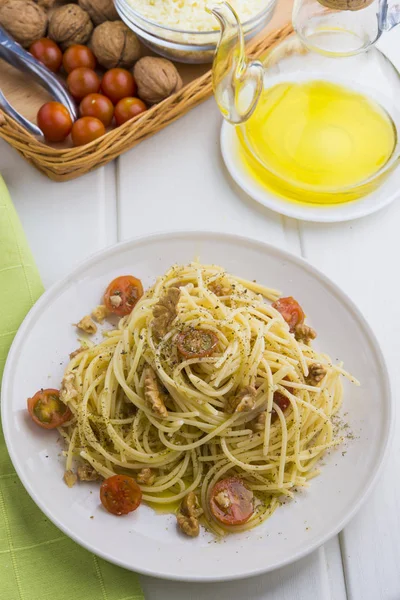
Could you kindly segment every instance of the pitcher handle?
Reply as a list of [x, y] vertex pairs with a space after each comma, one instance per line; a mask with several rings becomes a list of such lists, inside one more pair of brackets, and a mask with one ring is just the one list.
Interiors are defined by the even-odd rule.
[[389, 0], [381, 0], [380, 4], [379, 21], [379, 27], [380, 31], [389, 31], [397, 25], [400, 24], [400, 2], [395, 4]]
[[220, 2], [207, 5], [207, 10], [217, 18], [220, 24], [221, 32], [213, 63], [213, 87], [216, 101], [221, 112], [225, 119], [232, 124], [240, 124], [247, 120], [254, 111], [263, 88], [264, 69], [262, 63], [256, 60], [250, 61], [246, 59], [245, 52], [244, 35], [237, 14], [227, 2]]

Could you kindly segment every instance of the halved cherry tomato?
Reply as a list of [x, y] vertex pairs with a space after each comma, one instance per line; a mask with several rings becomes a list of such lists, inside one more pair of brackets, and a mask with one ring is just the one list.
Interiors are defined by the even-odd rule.
[[104, 75], [101, 82], [101, 89], [104, 95], [108, 97], [116, 105], [122, 98], [135, 96], [136, 88], [136, 84], [132, 75], [128, 70], [121, 68], [114, 68], [107, 71]]
[[89, 94], [98, 92], [100, 88], [100, 79], [94, 70], [86, 67], [79, 67], [70, 72], [67, 78], [67, 85], [70, 92], [76, 100], [80, 100]]
[[84, 97], [80, 104], [80, 116], [90, 116], [98, 119], [107, 127], [110, 125], [113, 118], [114, 111], [114, 107], [111, 101], [104, 95], [96, 93], [92, 93]]
[[243, 483], [240, 478], [231, 477], [217, 482], [211, 493], [210, 502], [210, 508], [213, 515], [218, 521], [227, 525], [240, 525], [248, 521], [254, 511], [253, 494]]
[[91, 142], [105, 134], [105, 128], [103, 123], [98, 118], [86, 116], [78, 119], [72, 126], [71, 135], [74, 146], [79, 146], [87, 144]]
[[108, 512], [118, 516], [127, 514], [137, 509], [141, 502], [142, 494], [140, 487], [132, 477], [121, 475], [113, 475], [102, 482], [100, 489], [100, 498], [103, 505]]
[[53, 429], [58, 427], [73, 417], [70, 409], [59, 399], [59, 391], [55, 389], [42, 389], [35, 394], [32, 398], [28, 398], [27, 402], [27, 406], [30, 416], [36, 424], [46, 429]]
[[292, 333], [297, 325], [304, 323], [305, 315], [301, 307], [297, 301], [292, 297], [284, 297], [286, 298], [281, 298], [272, 304], [272, 307], [280, 312], [285, 321], [289, 324], [290, 330]]
[[81, 67], [86, 67], [91, 69], [95, 69], [96, 65], [96, 59], [91, 49], [83, 45], [77, 44], [69, 47], [64, 53], [62, 58], [62, 62], [64, 70], [68, 73], [72, 72], [75, 69]]
[[214, 351], [218, 343], [218, 338], [214, 332], [207, 330], [191, 328], [179, 334], [177, 338], [177, 344], [179, 352], [186, 358], [199, 358], [211, 355]]
[[132, 97], [127, 97], [120, 100], [117, 104], [115, 108], [115, 118], [117, 126], [119, 126], [138, 115], [147, 110], [147, 108], [144, 102], [138, 98]]
[[[290, 405], [290, 401], [288, 398], [278, 391], [276, 391], [273, 396], [273, 400], [275, 404], [277, 404], [282, 411], [283, 412], [285, 412]], [[278, 417], [278, 415], [274, 408], [273, 408], [271, 412], [271, 423], [275, 422]]]
[[111, 282], [107, 288], [104, 297], [104, 303], [109, 311], [120, 316], [128, 315], [131, 312], [138, 301], [143, 294], [143, 287], [140, 280], [130, 275], [118, 277]]
[[68, 109], [62, 104], [58, 102], [48, 102], [39, 109], [37, 116], [37, 122], [46, 139], [51, 142], [59, 142], [64, 141], [69, 134], [71, 130], [73, 122]]
[[52, 40], [48, 38], [42, 38], [37, 40], [30, 46], [29, 51], [32, 55], [49, 69], [54, 72], [58, 71], [62, 62], [62, 52], [58, 45]]

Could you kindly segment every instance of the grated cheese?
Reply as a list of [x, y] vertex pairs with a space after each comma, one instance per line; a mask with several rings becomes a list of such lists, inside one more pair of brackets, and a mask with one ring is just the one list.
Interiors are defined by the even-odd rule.
[[[206, 12], [206, 7], [209, 3], [209, 0], [127, 0], [131, 7], [146, 18], [166, 26], [189, 31], [210, 31], [219, 29], [218, 22], [214, 16]], [[266, 4], [265, 0], [230, 0], [230, 4], [235, 10], [240, 18], [241, 22], [245, 22], [258, 14], [265, 8]]]

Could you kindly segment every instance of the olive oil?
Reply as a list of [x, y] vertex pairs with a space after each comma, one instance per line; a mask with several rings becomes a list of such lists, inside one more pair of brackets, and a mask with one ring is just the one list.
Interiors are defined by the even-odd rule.
[[396, 130], [392, 120], [379, 104], [361, 93], [329, 81], [315, 80], [304, 82], [284, 82], [264, 90], [254, 114], [238, 131], [247, 164], [253, 176], [279, 193], [304, 202], [335, 203], [353, 199], [371, 191], [379, 182], [374, 176], [389, 160], [396, 145]]

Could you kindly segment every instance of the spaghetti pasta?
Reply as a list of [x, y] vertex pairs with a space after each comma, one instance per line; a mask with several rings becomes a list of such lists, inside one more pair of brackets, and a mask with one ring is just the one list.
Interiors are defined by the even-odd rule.
[[[334, 436], [333, 418], [342, 403], [342, 374], [355, 381], [340, 365], [336, 366], [327, 355], [318, 353], [310, 344], [298, 339], [281, 313], [272, 304], [281, 296], [277, 291], [226, 273], [221, 267], [194, 262], [186, 266], [174, 266], [143, 295], [131, 313], [120, 320], [117, 329], [106, 332], [103, 342], [84, 349], [73, 357], [66, 370], [60, 397], [73, 412], [73, 419], [60, 428], [66, 442], [66, 468], [70, 470], [75, 457], [88, 463], [104, 478], [119, 474], [131, 475], [140, 482], [144, 501], [154, 506], [177, 504], [192, 491], [198, 495], [206, 526], [218, 535], [250, 529], [269, 517], [284, 498], [292, 498], [297, 488], [307, 487], [310, 479], [319, 473], [317, 463], [326, 450], [342, 442], [342, 438]], [[215, 484], [226, 477], [238, 477], [253, 494], [254, 509], [249, 519], [240, 525], [230, 525], [217, 520], [210, 509], [210, 497]]]

